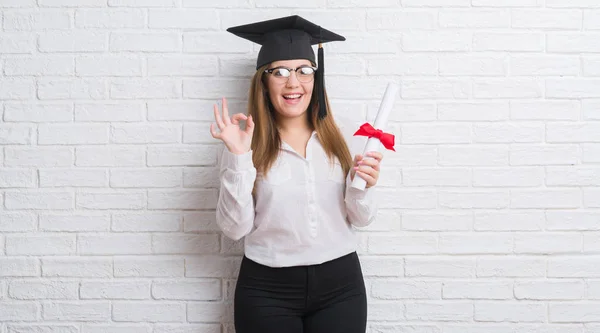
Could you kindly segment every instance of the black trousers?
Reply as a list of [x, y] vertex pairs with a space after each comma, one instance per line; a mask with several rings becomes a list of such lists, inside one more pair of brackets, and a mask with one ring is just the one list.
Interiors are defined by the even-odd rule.
[[366, 291], [358, 255], [354, 252], [339, 258], [319, 265], [273, 268], [256, 263], [244, 256], [241, 265], [234, 296], [234, 320], [236, 333], [362, 333], [366, 332], [367, 309]]

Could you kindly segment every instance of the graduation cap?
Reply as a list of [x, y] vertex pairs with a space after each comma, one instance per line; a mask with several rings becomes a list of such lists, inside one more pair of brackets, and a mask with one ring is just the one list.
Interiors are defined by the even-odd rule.
[[[317, 64], [316, 79], [316, 85], [319, 101], [319, 119], [323, 119], [326, 115], [326, 106], [324, 90], [324, 67], [322, 43], [334, 41], [345, 41], [345, 37], [341, 36], [323, 28], [297, 15], [290, 16], [228, 28], [227, 31], [240, 37], [261, 45], [256, 64], [257, 69], [266, 64], [281, 60], [306, 59]], [[312, 46], [318, 44], [318, 63], [315, 59], [315, 55]]]

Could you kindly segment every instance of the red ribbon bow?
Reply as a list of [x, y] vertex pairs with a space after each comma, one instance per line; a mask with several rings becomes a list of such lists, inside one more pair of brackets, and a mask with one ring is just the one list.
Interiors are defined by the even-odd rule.
[[383, 144], [386, 149], [394, 151], [395, 138], [393, 134], [386, 133], [379, 129], [375, 129], [373, 126], [368, 123], [363, 123], [354, 135], [368, 136], [369, 138], [373, 137], [378, 139]]

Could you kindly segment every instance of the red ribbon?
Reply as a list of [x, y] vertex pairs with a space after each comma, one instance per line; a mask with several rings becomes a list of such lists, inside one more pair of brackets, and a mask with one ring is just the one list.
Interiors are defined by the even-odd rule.
[[386, 149], [394, 151], [395, 138], [393, 134], [386, 133], [379, 129], [375, 129], [373, 126], [368, 123], [364, 123], [354, 134], [355, 136], [358, 135], [377, 138], [384, 146]]

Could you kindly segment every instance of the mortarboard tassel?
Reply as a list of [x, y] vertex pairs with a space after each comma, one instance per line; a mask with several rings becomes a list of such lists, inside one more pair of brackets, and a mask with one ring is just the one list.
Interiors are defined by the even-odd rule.
[[325, 118], [326, 114], [325, 88], [324, 81], [324, 61], [323, 48], [321, 43], [319, 43], [318, 54], [318, 69], [316, 73], [316, 77], [318, 93], [318, 102], [319, 106], [318, 115], [319, 119]]

